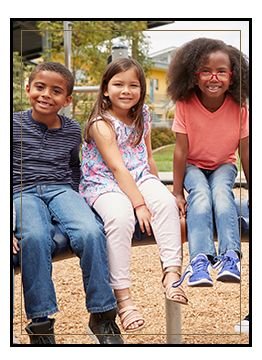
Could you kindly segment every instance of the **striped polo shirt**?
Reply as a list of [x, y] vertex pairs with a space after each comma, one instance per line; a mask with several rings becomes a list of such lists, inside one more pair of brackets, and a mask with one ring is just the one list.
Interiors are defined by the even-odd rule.
[[[59, 184], [70, 184], [74, 190], [78, 191], [80, 175], [80, 167], [79, 152], [81, 141], [81, 128], [77, 121], [59, 114], [62, 124], [61, 128], [55, 129], [48, 129], [46, 124], [34, 120], [31, 114], [33, 109], [22, 112], [22, 142], [21, 139], [21, 112], [13, 113], [13, 193], [21, 192], [21, 177], [22, 179], [22, 190], [26, 190], [38, 185]], [[21, 175], [21, 157], [22, 159], [22, 178]]]

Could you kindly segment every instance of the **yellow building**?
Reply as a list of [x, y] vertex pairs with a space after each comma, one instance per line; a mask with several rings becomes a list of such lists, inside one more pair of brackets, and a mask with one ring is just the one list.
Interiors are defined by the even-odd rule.
[[168, 126], [168, 112], [173, 105], [167, 97], [166, 94], [166, 76], [170, 62], [173, 56], [178, 48], [174, 47], [171, 47], [148, 55], [153, 64], [151, 68], [152, 71], [149, 78], [147, 78], [147, 94], [150, 100], [151, 104], [153, 108], [152, 117], [152, 125], [159, 126], [163, 125], [164, 126]]

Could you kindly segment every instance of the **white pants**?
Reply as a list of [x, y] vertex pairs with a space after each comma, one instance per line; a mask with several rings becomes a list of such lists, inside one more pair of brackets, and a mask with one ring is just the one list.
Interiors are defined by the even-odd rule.
[[[101, 195], [94, 204], [94, 208], [99, 214], [104, 222], [104, 226], [107, 238], [107, 244], [108, 258], [110, 277], [110, 285], [115, 290], [130, 288], [130, 277], [131, 245], [135, 224], [135, 220], [134, 211], [130, 199], [121, 193], [111, 192]], [[148, 179], [139, 186], [139, 189], [151, 214], [151, 226], [160, 251], [160, 258], [163, 263], [163, 268], [171, 266], [181, 266], [181, 234], [179, 216], [176, 199], [164, 185], [159, 181], [155, 179]]]

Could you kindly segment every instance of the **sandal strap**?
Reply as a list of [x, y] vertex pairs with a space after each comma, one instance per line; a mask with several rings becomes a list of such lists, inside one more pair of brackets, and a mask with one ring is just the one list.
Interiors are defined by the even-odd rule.
[[168, 287], [167, 292], [170, 298], [172, 298], [174, 296], [180, 296], [184, 297], [188, 302], [188, 300], [187, 296], [186, 296], [182, 286], [179, 286], [175, 288], [172, 285]]
[[166, 275], [166, 274], [171, 272], [176, 273], [181, 277], [181, 273], [177, 270], [173, 269], [165, 269], [163, 272], [164, 275]]
[[181, 273], [177, 270], [170, 268], [172, 269], [167, 269], [163, 270], [163, 273], [162, 284], [165, 278], [166, 274], [171, 273], [171, 272], [174, 273], [178, 274], [180, 277], [181, 279]]
[[[119, 311], [118, 314], [120, 318], [120, 320], [125, 331], [127, 327], [134, 322], [140, 320], [144, 322], [146, 321], [144, 319], [139, 312], [138, 308], [135, 306], [127, 306]], [[129, 318], [130, 319], [125, 320], [133, 311], [137, 311], [139, 314], [134, 315]], [[122, 317], [120, 316], [123, 315]]]
[[[139, 311], [137, 307], [135, 306], [128, 306], [124, 308], [119, 311], [118, 314], [120, 316], [121, 320], [123, 320], [130, 314], [134, 311]], [[123, 313], [124, 315], [121, 318], [121, 316]]]
[[131, 298], [131, 294], [130, 294], [126, 296], [125, 297], [116, 299], [117, 303], [121, 302], [130, 298]]
[[[142, 321], [145, 323], [144, 317], [143, 319], [142, 316], [134, 315], [124, 322], [123, 320], [122, 324], [123, 328], [125, 331], [127, 327], [134, 322], [137, 321], [141, 320]], [[139, 329], [141, 327], [140, 325]]]

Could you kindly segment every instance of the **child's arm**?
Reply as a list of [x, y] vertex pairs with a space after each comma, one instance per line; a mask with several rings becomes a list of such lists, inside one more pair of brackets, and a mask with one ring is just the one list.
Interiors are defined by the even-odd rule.
[[[124, 161], [120, 152], [117, 145], [115, 137], [115, 133], [111, 127], [104, 121], [95, 121], [90, 129], [90, 137], [94, 140], [101, 155], [103, 159], [106, 163], [112, 172], [115, 177], [118, 184], [121, 190], [128, 196], [132, 203], [133, 207], [144, 203], [145, 202], [132, 176], [129, 171], [126, 167]], [[144, 232], [144, 225], [149, 236], [151, 234], [150, 226], [151, 220], [151, 215], [146, 206], [142, 205], [143, 206], [138, 206], [135, 210], [140, 226], [142, 232]]]
[[150, 168], [150, 173], [158, 177], [158, 173], [156, 165], [154, 159], [152, 155], [151, 137], [151, 127], [150, 127], [147, 135], [145, 139], [145, 143], [147, 148], [148, 160], [148, 164]]
[[248, 187], [248, 191], [249, 189], [249, 137], [248, 137], [241, 139], [241, 141], [239, 143], [239, 149], [238, 147], [239, 155], [240, 157], [240, 145], [241, 147], [241, 161], [246, 179]]
[[184, 197], [183, 185], [185, 173], [187, 157], [188, 155], [188, 138], [186, 134], [176, 133], [176, 144], [174, 152], [173, 165], [173, 194], [177, 199], [177, 203], [178, 209], [182, 211], [182, 214], [184, 217], [187, 210], [187, 203]]

